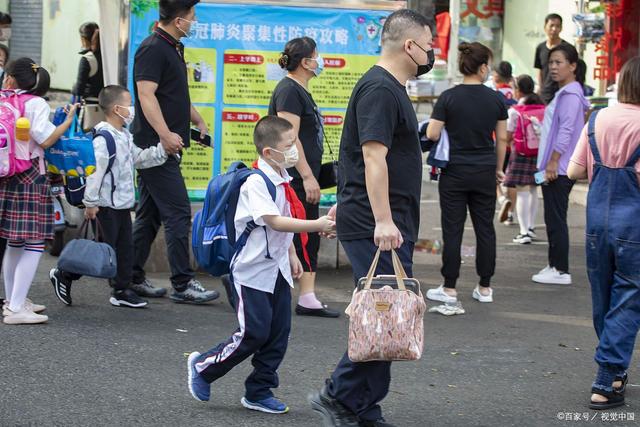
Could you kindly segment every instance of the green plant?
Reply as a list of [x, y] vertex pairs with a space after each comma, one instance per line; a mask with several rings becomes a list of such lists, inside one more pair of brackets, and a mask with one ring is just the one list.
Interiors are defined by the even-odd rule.
[[144, 16], [147, 12], [158, 8], [158, 0], [131, 0], [130, 5], [130, 10], [132, 14], [140, 18]]

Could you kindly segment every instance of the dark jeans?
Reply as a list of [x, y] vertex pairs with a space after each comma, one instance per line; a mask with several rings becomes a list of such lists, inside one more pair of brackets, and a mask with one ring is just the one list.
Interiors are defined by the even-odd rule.
[[[320, 237], [319, 233], [307, 233], [308, 239], [307, 245], [306, 247], [309, 258], [309, 264], [305, 261], [300, 234], [294, 234], [294, 244], [297, 255], [301, 262], [305, 272], [315, 272], [317, 268], [317, 264], [320, 241]], [[303, 185], [302, 180], [298, 178], [294, 178], [291, 185], [304, 207], [306, 214], [306, 219], [310, 220], [319, 219], [319, 204], [311, 204], [306, 201], [306, 194]]]
[[[110, 285], [115, 290], [123, 290], [129, 288], [132, 278], [133, 252], [132, 230], [131, 213], [129, 209], [121, 209], [119, 210], [100, 206], [97, 217], [103, 232], [102, 241], [110, 245], [116, 253], [117, 267], [117, 274], [115, 278], [109, 280]], [[61, 271], [66, 280], [79, 280], [82, 276], [77, 274]]]
[[196, 362], [196, 368], [207, 382], [212, 382], [223, 376], [242, 361], [251, 356], [254, 369], [245, 382], [245, 397], [251, 401], [262, 400], [273, 396], [271, 389], [279, 386], [277, 371], [286, 353], [291, 325], [291, 288], [280, 272], [273, 293], [266, 292], [234, 284], [235, 301], [241, 301], [236, 308], [240, 326], [231, 337], [201, 355]]
[[[388, 394], [391, 377], [391, 362], [382, 361], [364, 362], [357, 363], [350, 360], [346, 351], [335, 369], [328, 385], [328, 393], [363, 420], [379, 420], [382, 416], [381, 409], [378, 404]], [[377, 249], [372, 239], [361, 239], [357, 240], [340, 241], [352, 265], [355, 284], [362, 277], [366, 276]], [[414, 247], [414, 243], [405, 240], [403, 246], [396, 251], [408, 276], [412, 278], [412, 259]], [[394, 274], [390, 252], [382, 252], [375, 274]]]
[[557, 179], [542, 186], [543, 199], [544, 203], [544, 217], [549, 244], [548, 261], [550, 267], [554, 267], [561, 272], [569, 272], [569, 232], [567, 222], [567, 215], [569, 199], [569, 195], [575, 182], [562, 174]]
[[476, 236], [476, 270], [480, 278], [479, 285], [488, 287], [495, 271], [496, 253], [496, 236], [493, 221], [495, 213], [496, 195], [496, 186], [495, 167], [489, 166], [467, 165], [449, 165], [442, 173], [439, 180], [439, 192], [443, 241], [442, 267], [441, 273], [444, 278], [444, 286], [448, 288], [455, 288], [460, 273], [461, 257], [461, 247], [468, 208]]
[[157, 234], [160, 225], [164, 224], [168, 263], [170, 267], [172, 287], [181, 292], [194, 276], [189, 257], [189, 233], [191, 222], [191, 207], [184, 180], [181, 173], [179, 162], [174, 156], [170, 156], [165, 164], [153, 168], [138, 170], [138, 186], [140, 197], [136, 212], [136, 218], [133, 228], [133, 238], [135, 247], [133, 273], [133, 283], [142, 283], [145, 279], [144, 266], [149, 256], [151, 246]]

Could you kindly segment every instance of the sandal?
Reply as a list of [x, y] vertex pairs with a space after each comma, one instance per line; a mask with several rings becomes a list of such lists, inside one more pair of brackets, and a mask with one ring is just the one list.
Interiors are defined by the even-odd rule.
[[625, 405], [625, 400], [624, 395], [615, 390], [611, 391], [605, 391], [594, 387], [591, 389], [591, 393], [600, 395], [606, 397], [608, 400], [604, 402], [595, 402], [592, 400], [590, 401], [589, 408], [595, 410], [603, 410], [610, 409], [621, 406]]
[[614, 387], [614, 391], [621, 394], [624, 394], [628, 381], [628, 376], [626, 372], [625, 372], [623, 376], [616, 376], [613, 382], [620, 381], [622, 382], [622, 385], [619, 387]]

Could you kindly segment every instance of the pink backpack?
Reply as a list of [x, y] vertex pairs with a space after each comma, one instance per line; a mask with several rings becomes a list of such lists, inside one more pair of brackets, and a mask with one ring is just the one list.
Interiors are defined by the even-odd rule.
[[516, 153], [526, 157], [537, 157], [540, 142], [542, 126], [544, 119], [545, 105], [534, 104], [532, 105], [516, 105], [512, 107], [518, 114], [518, 121], [513, 136]]
[[17, 142], [15, 135], [17, 118], [24, 116], [25, 108], [25, 103], [35, 96], [24, 94], [18, 94], [14, 91], [8, 90], [4, 90], [0, 92], [0, 178], [9, 177], [28, 170], [32, 165], [29, 145], [22, 142]]

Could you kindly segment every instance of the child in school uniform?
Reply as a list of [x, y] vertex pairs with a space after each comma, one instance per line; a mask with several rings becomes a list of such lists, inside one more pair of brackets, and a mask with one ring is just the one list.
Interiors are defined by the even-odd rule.
[[286, 353], [291, 321], [291, 290], [294, 278], [300, 278], [303, 270], [293, 245], [293, 234], [301, 232], [332, 232], [336, 224], [327, 215], [315, 220], [303, 220], [291, 218], [290, 203], [296, 195], [289, 187], [290, 177], [285, 169], [295, 166], [298, 159], [296, 144], [297, 135], [289, 121], [275, 116], [266, 116], [257, 123], [253, 137], [259, 156], [258, 167], [276, 187], [276, 199], [272, 199], [263, 177], [256, 174], [251, 175], [241, 187], [234, 221], [237, 235], [241, 234], [251, 220], [261, 227], [250, 234], [245, 247], [233, 257], [231, 264], [231, 276], [239, 327], [231, 337], [204, 353], [192, 352], [188, 359], [188, 387], [193, 397], [200, 401], [208, 401], [210, 397], [210, 384], [223, 376], [236, 365], [251, 356], [254, 369], [245, 382], [246, 392], [240, 403], [246, 408], [263, 412], [279, 414], [288, 412], [288, 406], [275, 397], [271, 389], [278, 387], [277, 370]]
[[32, 163], [30, 168], [18, 174], [0, 179], [0, 237], [8, 242], [3, 258], [3, 272], [5, 292], [5, 300], [3, 304], [3, 323], [8, 324], [35, 324], [47, 322], [48, 317], [39, 313], [46, 309], [43, 305], [33, 303], [27, 297], [44, 249], [45, 240], [53, 238], [54, 211], [50, 190], [50, 185], [45, 174], [44, 159], [44, 150], [54, 144], [67, 131], [71, 124], [78, 105], [69, 107], [66, 120], [57, 127], [49, 121], [50, 107], [42, 97], [49, 90], [50, 78], [49, 73], [29, 58], [19, 58], [6, 66], [2, 89], [15, 91], [24, 103], [24, 116], [30, 121], [29, 140], [29, 153]]
[[[97, 218], [104, 233], [103, 240], [115, 250], [117, 262], [117, 276], [109, 282], [113, 289], [109, 302], [114, 306], [138, 308], [147, 306], [147, 301], [139, 297], [130, 287], [133, 271], [133, 250], [131, 210], [135, 203], [134, 168], [143, 169], [161, 165], [166, 161], [167, 155], [161, 144], [143, 150], [133, 144], [132, 136], [127, 128], [133, 120], [134, 114], [131, 95], [126, 88], [116, 85], [110, 85], [102, 89], [98, 98], [99, 104], [105, 115], [106, 121], [100, 122], [95, 128], [97, 133], [93, 143], [96, 160], [96, 171], [87, 178], [83, 202], [85, 209], [85, 218], [92, 220]], [[57, 297], [66, 305], [72, 305], [71, 290], [72, 281], [80, 279], [79, 275], [53, 268], [49, 274]], [[100, 135], [102, 131], [108, 132], [116, 142], [115, 159], [109, 172], [109, 154], [105, 137]]]

